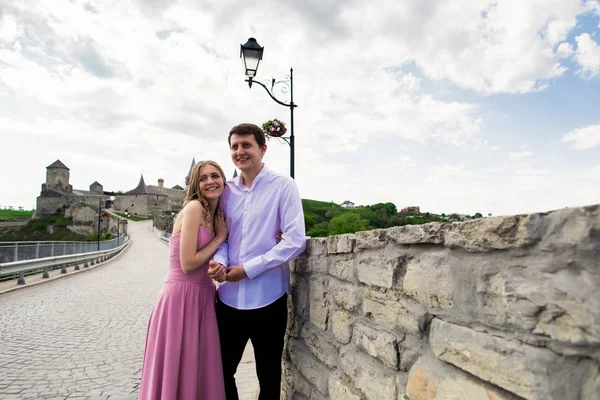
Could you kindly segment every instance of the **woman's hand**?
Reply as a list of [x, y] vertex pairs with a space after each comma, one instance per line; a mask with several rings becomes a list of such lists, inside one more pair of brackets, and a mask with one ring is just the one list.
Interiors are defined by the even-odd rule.
[[215, 237], [219, 243], [223, 243], [227, 238], [228, 233], [228, 229], [226, 219], [223, 210], [219, 208], [215, 215], [214, 221], [215, 233]]

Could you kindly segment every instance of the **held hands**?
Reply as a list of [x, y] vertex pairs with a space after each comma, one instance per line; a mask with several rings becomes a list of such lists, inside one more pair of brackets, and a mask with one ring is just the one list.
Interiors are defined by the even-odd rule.
[[[231, 282], [236, 282], [248, 278], [242, 265], [234, 265], [227, 268], [213, 260], [209, 261], [209, 268], [208, 273], [211, 279], [213, 279], [218, 282], [228, 281]], [[226, 240], [228, 230], [225, 218], [224, 213], [220, 208], [215, 216], [215, 235], [218, 241], [222, 242]], [[283, 232], [279, 230], [275, 233], [276, 243], [279, 243], [282, 239]]]
[[247, 278], [247, 276], [244, 269], [242, 265], [234, 265], [228, 267], [226, 277], [226, 281], [231, 282], [236, 282], [241, 280]]
[[213, 260], [212, 259], [209, 263], [208, 276], [209, 274], [210, 278], [218, 282], [222, 282], [225, 281], [226, 277], [226, 271], [225, 267], [221, 264]]
[[236, 282], [241, 280], [247, 278], [247, 276], [242, 265], [237, 265], [231, 266], [226, 269], [223, 265], [213, 260], [212, 259], [209, 263], [208, 275], [213, 279], [218, 282], [222, 282], [227, 281], [232, 282]]

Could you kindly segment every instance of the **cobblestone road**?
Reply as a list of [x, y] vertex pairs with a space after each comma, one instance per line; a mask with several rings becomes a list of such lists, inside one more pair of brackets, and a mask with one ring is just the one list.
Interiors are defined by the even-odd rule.
[[[168, 247], [151, 232], [150, 222], [129, 223], [129, 231], [133, 241], [129, 249], [118, 258], [107, 264], [86, 272], [0, 296], [0, 399], [71, 399], [75, 398], [101, 400], [135, 399], [138, 389], [148, 317], [167, 271]], [[247, 398], [255, 398], [255, 390], [252, 385]], [[246, 360], [249, 365], [253, 370], [253, 360]], [[251, 382], [255, 382], [255, 377], [244, 377]]]

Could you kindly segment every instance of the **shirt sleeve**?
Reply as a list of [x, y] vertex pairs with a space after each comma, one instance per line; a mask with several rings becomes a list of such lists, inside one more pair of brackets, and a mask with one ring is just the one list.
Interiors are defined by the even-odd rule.
[[249, 279], [253, 279], [269, 269], [280, 265], [288, 261], [301, 254], [306, 249], [306, 241], [304, 217], [300, 195], [295, 182], [290, 178], [286, 183], [279, 200], [279, 209], [281, 224], [282, 236], [282, 240], [267, 252], [248, 261], [242, 264]]
[[213, 260], [221, 264], [226, 267], [228, 266], [228, 243], [229, 242], [225, 241], [219, 247], [213, 256]]

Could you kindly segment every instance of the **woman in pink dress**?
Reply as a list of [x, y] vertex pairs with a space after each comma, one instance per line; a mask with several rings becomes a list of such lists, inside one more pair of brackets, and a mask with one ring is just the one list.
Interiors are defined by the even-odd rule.
[[201, 161], [194, 166], [191, 173], [188, 192], [184, 201], [182, 210], [177, 216], [169, 243], [170, 259], [169, 272], [149, 320], [139, 395], [138, 400], [225, 400], [219, 338], [215, 310], [215, 285], [207, 273], [210, 258], [227, 236], [227, 227], [222, 210], [218, 209], [218, 203], [225, 184], [225, 176], [219, 165], [212, 161]]

